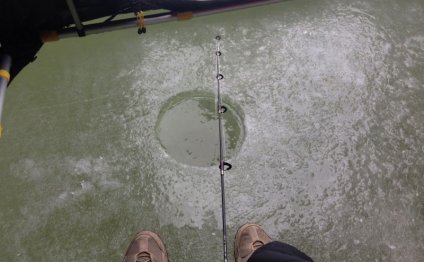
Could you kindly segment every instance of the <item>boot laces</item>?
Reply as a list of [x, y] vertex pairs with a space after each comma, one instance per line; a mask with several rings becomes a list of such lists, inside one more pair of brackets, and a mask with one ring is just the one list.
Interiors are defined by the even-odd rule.
[[152, 260], [150, 254], [151, 253], [146, 252], [142, 252], [138, 254], [137, 259], [136, 261], [139, 262], [151, 262]]
[[260, 241], [261, 240], [257, 240], [253, 243], [253, 247], [256, 249], [264, 245], [264, 242]]

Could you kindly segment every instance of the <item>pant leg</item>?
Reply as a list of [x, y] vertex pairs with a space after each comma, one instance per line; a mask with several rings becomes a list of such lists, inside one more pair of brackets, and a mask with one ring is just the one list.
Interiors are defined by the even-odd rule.
[[305, 254], [296, 248], [290, 245], [280, 242], [274, 241], [261, 247], [255, 251], [249, 259], [248, 262], [313, 262], [313, 260]]

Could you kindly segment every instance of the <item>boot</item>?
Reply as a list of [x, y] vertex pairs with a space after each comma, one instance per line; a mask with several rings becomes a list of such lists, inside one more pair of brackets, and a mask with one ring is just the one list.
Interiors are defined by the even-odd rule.
[[124, 257], [123, 262], [168, 262], [168, 258], [164, 244], [157, 234], [150, 231], [143, 231], [136, 234], [136, 235], [131, 242]]
[[272, 242], [272, 240], [260, 226], [256, 224], [245, 224], [238, 229], [235, 240], [235, 249], [234, 247], [236, 262], [246, 262], [254, 252], [256, 250], [266, 244]]

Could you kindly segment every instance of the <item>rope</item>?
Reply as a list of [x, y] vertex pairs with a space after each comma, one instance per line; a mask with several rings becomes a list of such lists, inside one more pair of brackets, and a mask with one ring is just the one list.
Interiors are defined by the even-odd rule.
[[137, 20], [139, 28], [138, 30], [138, 34], [142, 34], [146, 33], [145, 20], [144, 12], [140, 10], [141, 11], [136, 12]]

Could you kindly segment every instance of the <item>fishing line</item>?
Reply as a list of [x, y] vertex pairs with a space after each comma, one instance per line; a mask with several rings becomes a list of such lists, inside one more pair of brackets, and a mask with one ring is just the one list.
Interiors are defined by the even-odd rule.
[[222, 56], [222, 52], [220, 50], [220, 43], [221, 37], [216, 35], [217, 46], [216, 57], [216, 67], [217, 75], [216, 73], [217, 87], [217, 111], [218, 115], [219, 135], [219, 165], [221, 180], [221, 189], [222, 211], [223, 237], [223, 250], [224, 262], [228, 262], [227, 253], [227, 233], [226, 218], [225, 195], [225, 186], [224, 179], [225, 171], [231, 170], [232, 165], [226, 162], [225, 161], [225, 139], [223, 129], [223, 114], [227, 111], [227, 107], [224, 106], [222, 102], [221, 91], [221, 81], [225, 78], [221, 72], [220, 67], [220, 57]]

